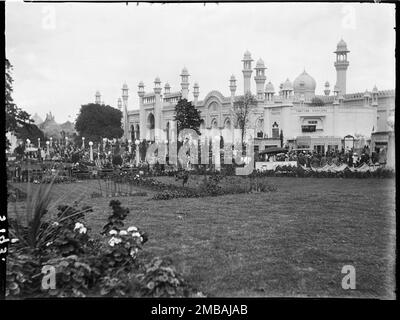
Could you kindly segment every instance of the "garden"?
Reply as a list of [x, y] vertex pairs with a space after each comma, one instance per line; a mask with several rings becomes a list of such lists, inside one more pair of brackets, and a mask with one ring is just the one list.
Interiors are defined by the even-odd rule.
[[[72, 183], [40, 184], [9, 183], [25, 195], [25, 199], [8, 203], [14, 242], [10, 244], [10, 253], [8, 257], [8, 297], [142, 296], [318, 296], [393, 297], [395, 224], [394, 207], [394, 179], [352, 179], [273, 177], [261, 173], [248, 177], [213, 174], [188, 174], [153, 175], [145, 174], [121, 174], [107, 180], [101, 179], [78, 180]], [[357, 272], [357, 290], [345, 291], [341, 288], [341, 267], [346, 264], [355, 265]], [[56, 269], [56, 289], [46, 290], [41, 289], [42, 269], [47, 264]], [[120, 191], [107, 197], [105, 183], [110, 185], [109, 190], [121, 190], [123, 185], [137, 195], [124, 197]], [[35, 202], [28, 194], [48, 195], [52, 200]], [[27, 219], [29, 212], [33, 214], [32, 220]], [[95, 198], [92, 193], [102, 195]]]

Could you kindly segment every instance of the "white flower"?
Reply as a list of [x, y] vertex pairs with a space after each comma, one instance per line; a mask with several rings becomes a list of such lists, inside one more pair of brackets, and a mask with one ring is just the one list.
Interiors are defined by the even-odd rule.
[[133, 234], [132, 232], [132, 237], [140, 237], [141, 236], [139, 232], [134, 232]]
[[140, 241], [143, 242], [143, 238], [141, 237], [140, 236]]
[[113, 247], [115, 244], [114, 240], [112, 240], [115, 238], [110, 239], [108, 243], [109, 243], [109, 245]]
[[122, 239], [120, 238], [114, 238], [114, 243], [117, 244], [122, 242]]
[[110, 230], [109, 233], [111, 235], [116, 235], [118, 232], [115, 230]]
[[138, 249], [136, 248], [132, 249], [131, 249], [130, 253], [131, 257], [135, 257], [138, 251]]
[[79, 229], [79, 233], [81, 234], [83, 234], [81, 233], [86, 234], [87, 230], [87, 228], [85, 227], [83, 227]]
[[134, 226], [130, 226], [127, 230], [128, 232], [137, 231], [138, 229]]
[[51, 241], [47, 243], [46, 242], [46, 246], [50, 246], [53, 242]]
[[77, 222], [75, 225], [74, 230], [83, 228], [85, 226], [81, 223]]
[[12, 238], [14, 239], [11, 239], [11, 243], [15, 243], [19, 241], [20, 240], [16, 238]]
[[53, 222], [53, 224], [51, 225], [55, 226], [59, 226], [59, 223], [57, 222]]
[[129, 233], [127, 231], [123, 230], [122, 229], [119, 233], [119, 235], [126, 235]]

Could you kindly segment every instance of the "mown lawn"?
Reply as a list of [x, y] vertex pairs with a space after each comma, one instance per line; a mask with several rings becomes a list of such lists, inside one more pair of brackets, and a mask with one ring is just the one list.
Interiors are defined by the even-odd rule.
[[[204, 198], [163, 200], [159, 201], [149, 200], [153, 192], [146, 190], [149, 196], [133, 197], [119, 197], [122, 204], [130, 209], [125, 225], [136, 225], [149, 233], [149, 240], [144, 247], [152, 254], [172, 258], [176, 267], [198, 289], [210, 296], [296, 296], [367, 297], [394, 298], [395, 228], [395, 181], [390, 179], [345, 179], [291, 178], [276, 177], [264, 179], [277, 187], [279, 191], [270, 193], [239, 194]], [[98, 189], [94, 181], [54, 186], [54, 203], [69, 203], [80, 196], [83, 204], [91, 205], [96, 209], [85, 217], [94, 233], [100, 231], [110, 211], [108, 205], [110, 198], [89, 198], [90, 194]], [[356, 270], [356, 290], [345, 290], [341, 289], [342, 266], [352, 264]], [[247, 183], [245, 179], [237, 177], [235, 183], [242, 184]], [[172, 182], [174, 178], [162, 178]]]

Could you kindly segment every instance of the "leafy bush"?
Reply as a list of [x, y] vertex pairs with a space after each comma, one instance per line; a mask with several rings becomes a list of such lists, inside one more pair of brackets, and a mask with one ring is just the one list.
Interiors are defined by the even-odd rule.
[[207, 176], [205, 175], [203, 179], [202, 183], [200, 186], [200, 192], [206, 195], [213, 196], [215, 196], [223, 194], [221, 187], [219, 184], [222, 177], [219, 175], [215, 175]]
[[170, 261], [163, 260], [159, 257], [155, 257], [152, 261], [144, 266], [144, 273], [139, 275], [138, 278], [142, 285], [141, 292], [143, 297], [188, 297], [191, 292], [181, 275], [177, 273]]
[[[38, 205], [30, 207], [36, 211], [28, 227], [14, 221], [10, 226], [10, 232], [13, 236], [19, 235], [21, 241], [15, 239], [11, 242], [8, 256], [6, 277], [7, 281], [6, 295], [10, 298], [30, 297], [29, 298], [54, 296], [59, 297], [118, 296], [185, 296], [190, 292], [187, 285], [172, 266], [156, 259], [151, 264], [147, 264], [140, 256], [140, 252], [148, 239], [147, 234], [132, 225], [127, 230], [122, 229], [124, 220], [129, 210], [121, 207], [120, 202], [115, 200], [110, 202], [113, 211], [107, 224], [103, 229], [103, 239], [93, 239], [90, 235], [90, 229], [84, 225], [84, 213], [93, 210], [89, 207], [77, 208], [77, 206], [59, 206], [56, 221], [43, 221], [44, 213], [48, 211], [45, 199], [37, 198]], [[41, 286], [43, 266], [51, 266], [55, 268], [56, 274], [56, 288], [44, 290]]]

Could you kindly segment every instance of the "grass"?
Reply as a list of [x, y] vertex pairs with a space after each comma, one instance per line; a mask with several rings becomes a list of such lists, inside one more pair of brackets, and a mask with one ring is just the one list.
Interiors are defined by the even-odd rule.
[[[388, 179], [329, 179], [266, 177], [267, 182], [277, 186], [278, 191], [272, 193], [228, 195], [217, 197], [148, 201], [153, 194], [149, 191], [147, 197], [120, 197], [121, 204], [131, 209], [125, 225], [136, 225], [149, 233], [149, 241], [144, 248], [153, 254], [172, 258], [178, 270], [198, 289], [210, 296], [296, 296], [365, 297], [394, 298], [395, 228], [395, 181]], [[108, 205], [110, 198], [90, 199], [89, 195], [98, 189], [94, 181], [54, 186], [54, 199], [63, 198], [61, 203], [67, 203], [77, 196], [83, 197], [82, 204], [93, 206], [95, 210], [86, 214], [86, 219], [95, 232], [100, 232], [110, 211]], [[341, 285], [341, 268], [347, 264], [353, 264], [356, 270], [356, 290], [342, 290]], [[231, 183], [247, 183], [240, 177], [236, 177]], [[197, 182], [189, 180], [189, 185]]]

